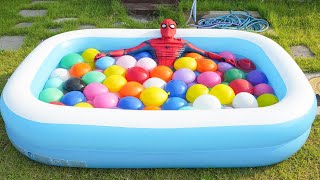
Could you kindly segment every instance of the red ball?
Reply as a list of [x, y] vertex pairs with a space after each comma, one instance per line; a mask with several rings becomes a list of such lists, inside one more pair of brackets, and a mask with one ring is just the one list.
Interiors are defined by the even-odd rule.
[[143, 84], [149, 77], [149, 72], [143, 68], [136, 66], [128, 69], [126, 74], [125, 77], [126, 78], [128, 82], [133, 81], [140, 82], [138, 83]]
[[234, 91], [236, 95], [237, 94], [241, 92], [246, 92], [252, 94], [253, 94], [253, 87], [247, 80], [243, 79], [238, 79], [231, 81], [229, 85]]
[[60, 105], [64, 106], [64, 104], [60, 102], [56, 101], [51, 101], [53, 102], [49, 102], [51, 103], [49, 104]]
[[224, 73], [220, 71], [214, 71], [221, 77], [221, 81], [223, 81], [223, 79]]

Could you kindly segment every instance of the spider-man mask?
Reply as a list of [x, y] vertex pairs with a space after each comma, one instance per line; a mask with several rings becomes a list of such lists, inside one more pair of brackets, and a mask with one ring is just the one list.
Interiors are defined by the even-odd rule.
[[160, 25], [161, 32], [162, 36], [162, 38], [173, 38], [176, 33], [176, 24], [173, 20], [169, 19], [165, 19]]

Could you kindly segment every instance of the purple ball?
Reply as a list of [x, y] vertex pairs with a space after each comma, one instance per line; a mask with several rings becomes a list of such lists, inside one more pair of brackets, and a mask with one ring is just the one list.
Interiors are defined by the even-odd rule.
[[253, 92], [254, 90], [253, 94], [257, 97], [263, 94], [274, 94], [274, 90], [273, 89], [270, 85], [264, 83], [260, 83], [262, 84], [259, 84], [255, 86], [254, 87]]
[[192, 83], [187, 84], [188, 89], [189, 88], [194, 85], [198, 83], [194, 82], [190, 82]]
[[223, 51], [219, 53], [219, 55], [227, 59], [230, 59], [236, 61], [236, 58], [234, 54], [228, 51]]
[[187, 84], [191, 83], [192, 82], [196, 79], [196, 75], [195, 74], [192, 70], [186, 68], [182, 68], [174, 72], [173, 77], [172, 79], [175, 80], [180, 80]]
[[254, 70], [254, 71], [249, 72], [246, 77], [247, 77], [247, 80], [254, 86], [258, 84], [264, 83], [267, 84], [268, 82], [268, 80], [266, 76], [262, 71], [258, 70]]
[[234, 67], [230, 64], [225, 62], [219, 62], [217, 65], [217, 67], [218, 71], [223, 72], [223, 73], [228, 70]]

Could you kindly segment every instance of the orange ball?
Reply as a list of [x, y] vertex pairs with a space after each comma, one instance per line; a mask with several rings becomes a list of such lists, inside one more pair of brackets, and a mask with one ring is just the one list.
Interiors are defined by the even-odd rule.
[[78, 63], [74, 65], [70, 68], [69, 72], [70, 74], [70, 76], [75, 77], [81, 78], [85, 73], [86, 75], [86, 73], [91, 71], [91, 66], [89, 64], [85, 63]]
[[191, 57], [195, 59], [197, 61], [202, 60], [205, 58], [203, 56], [197, 53], [189, 53], [185, 54], [185, 57]]
[[161, 108], [159, 107], [148, 106], [148, 107], [143, 108], [143, 110], [161, 110]]
[[206, 59], [201, 60], [197, 61], [197, 71], [201, 72], [212, 71], [216, 71], [217, 69], [217, 64], [212, 60]]
[[167, 82], [171, 80], [172, 78], [173, 72], [170, 68], [166, 66], [161, 65], [159, 66], [158, 66], [151, 71], [150, 74], [151, 77], [157, 77]]
[[119, 94], [122, 97], [129, 96], [133, 96], [137, 98], [139, 98], [142, 91], [143, 91], [144, 87], [139, 83], [135, 81], [130, 81], [132, 82], [128, 82], [120, 89]]

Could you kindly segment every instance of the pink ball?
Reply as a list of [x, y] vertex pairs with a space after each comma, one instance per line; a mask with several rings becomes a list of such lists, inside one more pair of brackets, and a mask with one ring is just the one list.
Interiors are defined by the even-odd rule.
[[96, 108], [112, 108], [116, 107], [118, 102], [118, 98], [115, 94], [111, 93], [104, 93], [106, 94], [101, 94], [96, 96], [93, 100], [93, 106]]
[[208, 87], [209, 88], [210, 88], [220, 83], [221, 83], [221, 78], [216, 72], [206, 71], [208, 72], [201, 73], [197, 78], [197, 82], [200, 84], [202, 84]]
[[91, 83], [84, 88], [83, 92], [86, 97], [88, 100], [92, 100], [98, 95], [108, 93], [108, 91], [107, 87], [100, 83], [94, 82], [95, 83]]
[[227, 59], [234, 60], [235, 62], [236, 58], [235, 55], [232, 53], [228, 51], [223, 51], [219, 53], [219, 55]]
[[129, 55], [123, 55], [125, 56], [121, 56], [117, 61], [116, 59], [116, 65], [118, 65], [124, 68], [125, 69], [127, 69], [135, 66], [137, 62], [135, 58]]
[[262, 84], [259, 84], [255, 86], [254, 87], [253, 92], [254, 90], [253, 94], [258, 97], [259, 96], [263, 94], [274, 94], [274, 90], [273, 89], [270, 85], [264, 83], [260, 83]]

